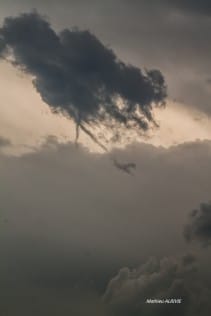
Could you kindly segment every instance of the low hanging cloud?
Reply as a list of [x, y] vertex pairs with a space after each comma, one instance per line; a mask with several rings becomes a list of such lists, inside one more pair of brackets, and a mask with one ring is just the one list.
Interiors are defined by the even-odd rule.
[[207, 203], [202, 203], [199, 208], [200, 209], [193, 210], [190, 215], [190, 223], [186, 225], [184, 232], [184, 235], [187, 241], [196, 241], [200, 242], [203, 246], [206, 246], [211, 245], [211, 202]]
[[[210, 311], [210, 302], [209, 304], [210, 291], [200, 280], [197, 270], [196, 258], [192, 254], [188, 254], [183, 257], [175, 258], [165, 258], [160, 260], [152, 258], [138, 268], [131, 270], [128, 268], [122, 268], [114, 278], [108, 284], [104, 297], [104, 301], [110, 306], [112, 315], [152, 315], [183, 315], [187, 316], [200, 315], [209, 315]], [[148, 299], [153, 301], [172, 300], [181, 300], [181, 303], [175, 304], [151, 303], [147, 303]]]
[[36, 12], [6, 18], [0, 31], [0, 56], [33, 77], [33, 84], [44, 101], [50, 106], [53, 111], [66, 114], [76, 123], [76, 141], [79, 135], [80, 128], [94, 140], [94, 135], [90, 130], [93, 126], [104, 124], [113, 131], [116, 125], [143, 131], [147, 130], [150, 124], [155, 124], [152, 112], [154, 106], [160, 106], [165, 103], [166, 93], [166, 85], [162, 73], [158, 70], [147, 70], [143, 71], [134, 66], [126, 64], [120, 60], [111, 49], [107, 47], [89, 31], [83, 31], [76, 29], [64, 29], [60, 33], [56, 33], [47, 20]]

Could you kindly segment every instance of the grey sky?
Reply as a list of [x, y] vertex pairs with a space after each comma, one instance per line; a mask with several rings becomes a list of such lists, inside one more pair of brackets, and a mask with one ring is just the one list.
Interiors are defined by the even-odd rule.
[[[0, 24], [8, 16], [17, 16], [34, 8], [41, 14], [45, 15], [56, 31], [68, 28], [88, 29], [105, 45], [113, 49], [116, 55], [125, 62], [141, 68], [159, 69], [166, 78], [169, 96], [166, 109], [156, 113], [161, 128], [153, 130], [153, 144], [136, 143], [136, 135], [130, 134], [130, 145], [102, 154], [88, 151], [94, 147], [89, 138], [82, 135], [82, 143], [88, 147], [76, 147], [69, 140], [74, 138], [73, 124], [65, 118], [52, 114], [32, 84], [30, 76], [22, 73], [4, 62], [0, 63], [1, 78], [0, 133], [0, 281], [0, 314], [10, 316], [59, 315], [92, 316], [108, 316], [131, 315], [135, 303], [141, 298], [143, 307], [143, 295], [184, 295], [185, 303], [181, 310], [181, 316], [206, 316], [210, 314], [210, 307], [207, 299], [211, 295], [210, 268], [211, 260], [210, 247], [203, 249], [200, 242], [210, 240], [211, 135], [210, 122], [211, 73], [210, 52], [211, 5], [209, 1], [123, 0], [52, 1], [30, 0], [2, 0], [0, 6]], [[132, 162], [137, 166], [134, 176], [127, 176], [112, 165], [111, 155], [123, 163]], [[149, 310], [143, 309], [143, 316], [174, 315], [178, 310], [170, 306], [167, 310], [155, 307]], [[29, 147], [33, 152], [16, 157], [9, 152], [18, 144]], [[187, 243], [183, 229], [189, 225], [189, 239], [200, 243]], [[200, 292], [200, 303], [193, 312], [191, 307]], [[105, 293], [110, 297], [111, 309], [103, 299]], [[189, 214], [193, 209], [198, 209], [197, 215], [191, 220]], [[51, 135], [42, 146], [38, 147], [45, 137]], [[183, 258], [192, 258], [192, 251], [194, 260], [188, 263]], [[155, 257], [155, 264], [151, 262], [150, 256]], [[105, 129], [100, 132], [107, 136]], [[60, 144], [61, 138], [67, 142]], [[205, 208], [199, 206], [204, 202]]]

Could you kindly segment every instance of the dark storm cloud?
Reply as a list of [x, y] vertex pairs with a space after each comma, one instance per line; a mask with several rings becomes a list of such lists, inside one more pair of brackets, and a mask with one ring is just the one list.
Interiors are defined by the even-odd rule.
[[55, 28], [60, 30], [67, 26], [78, 26], [84, 29], [88, 29], [95, 34], [105, 43], [109, 43], [121, 59], [138, 67], [157, 68], [162, 71], [168, 84], [168, 93], [169, 97], [185, 103], [190, 109], [195, 108], [210, 115], [211, 111], [210, 101], [211, 97], [211, 90], [205, 83], [205, 79], [211, 75], [210, 56], [211, 44], [210, 35], [211, 21], [208, 16], [210, 12], [210, 5], [208, 1], [183, 1], [177, 0], [173, 1], [161, 0], [136, 0], [132, 1], [126, 0], [112, 0], [102, 1], [90, 0], [66, 1], [68, 0], [55, 1], [27, 0], [8, 1], [1, 0], [1, 6], [4, 16], [12, 16], [18, 12], [25, 12], [36, 8], [43, 14], [49, 16]]
[[184, 234], [187, 241], [197, 241], [201, 243], [202, 245], [206, 246], [211, 245], [211, 202], [207, 203], [202, 203], [199, 208], [198, 210], [193, 210], [190, 216], [190, 222], [185, 228]]
[[[154, 123], [152, 111], [154, 105], [163, 105], [166, 95], [166, 86], [161, 72], [157, 70], [147, 70], [143, 73], [139, 68], [121, 62], [112, 50], [104, 45], [89, 31], [71, 30], [65, 29], [58, 34], [53, 30], [48, 22], [37, 13], [33, 12], [16, 17], [6, 18], [0, 32], [1, 38], [5, 46], [4, 53], [7, 52], [8, 57], [11, 53], [13, 57], [13, 64], [33, 76], [33, 83], [43, 100], [55, 111], [63, 111], [73, 119], [79, 128], [86, 130], [84, 124], [95, 124], [106, 121], [109, 126], [112, 122], [121, 124], [127, 128], [147, 129], [150, 122]], [[117, 106], [117, 98], [122, 98], [122, 107]]]
[[211, 97], [211, 89], [205, 82], [206, 78], [210, 77], [211, 71], [209, 53], [211, 49], [210, 33], [211, 21], [205, 15], [183, 8], [183, 6], [187, 6], [186, 1], [174, 4], [174, 1], [166, 1], [162, 0], [154, 1], [130, 1], [126, 0], [122, 1], [118, 0], [98, 1], [91, 0], [83, 1], [70, 1], [62, 0], [59, 2], [53, 1], [17, 0], [15, 4], [10, 1], [2, 1], [2, 21], [5, 16], [12, 16], [22, 12], [27, 12], [36, 7], [42, 14], [49, 16], [53, 26], [56, 30], [60, 30], [66, 27], [78, 26], [83, 29], [88, 29], [105, 43], [110, 45], [120, 59], [125, 61], [138, 67], [157, 68], [163, 73], [168, 84], [168, 97], [184, 103], [190, 109], [196, 109], [210, 115], [211, 111], [210, 101]]
[[[153, 316], [162, 315], [169, 315], [202, 316], [209, 315], [211, 306], [209, 300], [211, 293], [200, 280], [195, 263], [195, 258], [191, 255], [187, 255], [181, 258], [166, 258], [159, 260], [152, 258], [138, 268], [131, 270], [127, 268], [121, 269], [118, 273], [109, 283], [104, 296], [104, 300], [109, 304], [114, 315], [149, 315]], [[147, 299], [157, 300], [168, 299], [182, 299], [181, 304], [146, 304]]]

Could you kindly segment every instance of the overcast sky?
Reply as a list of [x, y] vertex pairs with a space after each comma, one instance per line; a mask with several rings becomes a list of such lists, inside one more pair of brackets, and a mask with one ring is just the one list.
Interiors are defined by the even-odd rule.
[[[2, 0], [0, 6], [0, 95], [1, 99], [0, 112], [0, 256], [0, 314], [9, 316], [44, 315], [152, 316], [163, 315], [208, 316], [211, 311], [209, 300], [211, 293], [210, 271], [211, 255], [210, 251], [211, 233], [211, 169], [210, 165], [211, 153], [211, 78], [210, 53], [211, 5], [209, 1], [122, 0], [78, 1]], [[146, 304], [146, 299], [172, 299], [182, 299], [182, 304]]]

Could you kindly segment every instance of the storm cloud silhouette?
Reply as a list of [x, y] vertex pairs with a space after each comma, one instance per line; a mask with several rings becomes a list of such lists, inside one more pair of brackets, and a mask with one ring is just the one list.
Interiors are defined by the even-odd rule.
[[54, 112], [63, 113], [73, 120], [77, 125], [76, 138], [78, 138], [80, 127], [85, 133], [88, 128], [98, 125], [104, 124], [113, 131], [116, 124], [128, 128], [146, 131], [151, 123], [155, 124], [152, 113], [154, 107], [163, 105], [167, 96], [165, 80], [160, 70], [147, 70], [143, 71], [134, 66], [126, 64], [120, 60], [111, 49], [107, 47], [94, 35], [87, 30], [83, 31], [76, 29], [65, 29], [58, 33], [54, 31], [49, 22], [37, 12], [33, 11], [16, 17], [6, 17], [0, 32], [0, 57], [9, 61], [15, 66], [32, 76], [33, 84], [43, 100], [47, 103]]

